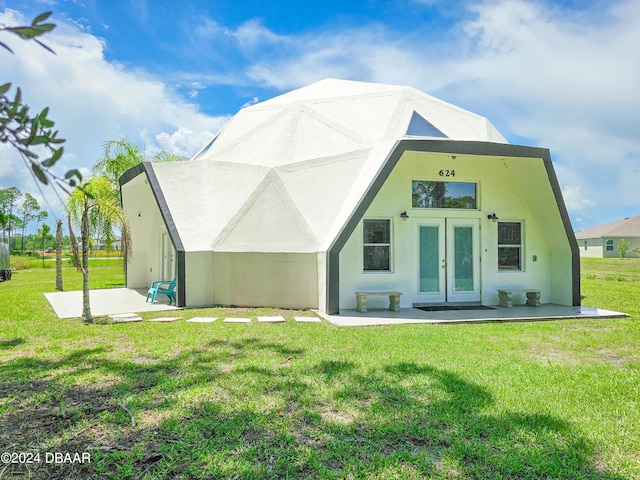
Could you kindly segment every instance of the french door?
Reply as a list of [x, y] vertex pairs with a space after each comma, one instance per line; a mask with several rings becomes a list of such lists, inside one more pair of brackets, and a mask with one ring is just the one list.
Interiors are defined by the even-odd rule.
[[480, 300], [479, 270], [480, 260], [479, 235], [479, 219], [455, 219], [447, 218], [443, 219], [426, 220], [420, 223], [419, 228], [418, 253], [419, 251], [418, 293], [421, 302], [471, 302]]

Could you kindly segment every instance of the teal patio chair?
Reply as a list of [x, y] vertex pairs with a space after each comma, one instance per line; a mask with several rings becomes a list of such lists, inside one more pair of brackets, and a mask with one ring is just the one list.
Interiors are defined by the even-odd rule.
[[171, 281], [153, 281], [147, 293], [146, 302], [148, 302], [151, 296], [151, 301], [152, 305], [155, 301], [157, 293], [158, 294], [166, 295], [169, 299], [169, 304], [176, 303], [175, 289], [176, 285], [176, 277]]

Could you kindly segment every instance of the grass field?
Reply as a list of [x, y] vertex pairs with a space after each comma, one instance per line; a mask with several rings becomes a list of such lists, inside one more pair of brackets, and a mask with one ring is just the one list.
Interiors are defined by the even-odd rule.
[[[640, 479], [640, 260], [590, 260], [583, 262], [583, 304], [630, 313], [627, 319], [571, 320], [539, 322], [337, 328], [327, 324], [297, 324], [291, 311], [214, 309], [177, 311], [182, 318], [196, 316], [284, 314], [286, 324], [188, 324], [184, 322], [93, 325], [57, 318], [42, 294], [55, 288], [53, 269], [29, 269], [16, 272], [12, 281], [0, 284], [0, 452], [28, 452], [12, 459], [31, 463], [0, 463], [0, 478], [66, 479], [71, 478], [158, 479], [224, 478], [413, 479]], [[105, 262], [92, 268], [92, 289], [123, 285], [121, 265]], [[81, 279], [75, 271], [65, 267], [65, 290], [80, 289]], [[71, 454], [64, 463], [53, 463], [55, 452]], [[144, 319], [168, 314], [155, 312], [143, 315]]]

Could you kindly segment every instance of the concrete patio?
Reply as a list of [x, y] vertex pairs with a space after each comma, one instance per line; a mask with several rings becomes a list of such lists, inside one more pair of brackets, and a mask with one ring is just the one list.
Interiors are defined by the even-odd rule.
[[[415, 308], [402, 308], [396, 312], [385, 309], [371, 309], [367, 312], [358, 312], [354, 310], [343, 310], [339, 315], [330, 315], [315, 311], [325, 320], [338, 326], [366, 326], [417, 323], [470, 323], [512, 321], [534, 321], [581, 318], [593, 318], [598, 319], [627, 317], [628, 314], [589, 307], [570, 307], [551, 304], [544, 304], [539, 307], [517, 306], [510, 308], [495, 307], [472, 310], [425, 311]], [[92, 316], [100, 316], [157, 311], [176, 310], [180, 308], [169, 304], [164, 296], [153, 304], [146, 302], [146, 290], [138, 290], [123, 288], [91, 290], [90, 295]], [[45, 296], [59, 318], [80, 318], [82, 314], [82, 292], [78, 291], [46, 293]]]
[[467, 323], [500, 322], [535, 321], [582, 318], [592, 318], [596, 319], [628, 317], [628, 314], [589, 307], [573, 307], [550, 304], [544, 304], [539, 307], [519, 306], [508, 308], [493, 307], [489, 309], [467, 310], [425, 311], [414, 308], [402, 308], [396, 312], [385, 309], [370, 309], [366, 312], [358, 312], [354, 310], [343, 310], [337, 315], [330, 315], [317, 312], [325, 320], [338, 326], [363, 326], [386, 325], [417, 323]]
[[[127, 313], [137, 313], [153, 311], [175, 310], [179, 308], [168, 304], [168, 299], [164, 296], [158, 296], [155, 303], [146, 302], [147, 289], [138, 290], [123, 288], [116, 288], [112, 289], [90, 290], [90, 304], [92, 316], [102, 316]], [[63, 292], [45, 293], [45, 296], [59, 318], [82, 318], [82, 291]]]

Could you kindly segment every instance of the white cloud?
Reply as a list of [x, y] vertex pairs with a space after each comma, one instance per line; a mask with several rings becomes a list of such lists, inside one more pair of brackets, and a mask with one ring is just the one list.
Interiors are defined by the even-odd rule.
[[245, 108], [252, 105], [259, 103], [259, 101], [258, 97], [253, 97], [251, 100], [244, 103], [241, 108]]
[[[0, 51], [4, 81], [9, 80], [21, 88], [24, 102], [30, 105], [33, 113], [49, 105], [51, 118], [60, 132], [59, 137], [66, 139], [64, 155], [55, 170], [59, 175], [71, 168], [77, 168], [87, 173], [100, 155], [103, 141], [125, 137], [134, 142], [151, 141], [144, 146], [151, 150], [165, 148], [174, 153], [189, 157], [198, 151], [226, 121], [227, 117], [210, 117], [199, 112], [196, 106], [183, 101], [162, 81], [143, 72], [127, 70], [121, 65], [108, 62], [104, 56], [105, 44], [101, 39], [86, 33], [73, 24], [57, 21], [58, 28], [42, 40], [57, 53], [54, 55], [32, 42], [26, 42], [3, 35], [2, 40], [9, 43], [15, 55]], [[0, 163], [0, 187], [17, 186], [23, 190], [35, 191], [35, 186], [23, 162], [14, 150], [3, 148]], [[29, 22], [13, 11], [5, 10], [0, 16], [0, 23], [11, 25]]]
[[172, 133], [162, 132], [156, 135], [155, 139], [160, 148], [184, 157], [189, 158], [205, 145], [211, 142], [215, 134], [210, 131], [203, 131], [195, 132], [185, 127], [181, 127]]
[[[626, 0], [581, 5], [579, 10], [571, 10], [555, 3], [536, 0], [481, 0], [468, 5], [467, 19], [456, 21], [447, 33], [437, 38], [416, 29], [398, 33], [380, 25], [368, 25], [338, 32], [327, 31], [290, 38], [285, 56], [264, 56], [247, 70], [251, 79], [282, 89], [294, 88], [326, 77], [346, 78], [410, 85], [488, 117], [512, 141], [549, 147], [556, 165], [560, 182], [568, 193], [570, 209], [578, 211], [588, 206], [602, 209], [637, 208], [640, 202], [639, 188], [630, 187], [629, 178], [638, 184], [640, 174], [629, 175], [630, 166], [639, 164], [640, 140], [637, 131], [640, 120], [640, 45], [637, 38], [637, 25], [640, 20], [640, 1]], [[588, 199], [577, 196], [588, 190]]]
[[[588, 221], [599, 211], [640, 206], [640, 137], [636, 134], [640, 119], [640, 45], [637, 39], [640, 4], [637, 0], [615, 0], [611, 2], [585, 2], [577, 11], [548, 0], [479, 0], [467, 3], [457, 2], [456, 14], [447, 17], [452, 23], [449, 29], [434, 35], [427, 22], [418, 21], [409, 29], [397, 32], [382, 24], [365, 24], [359, 27], [315, 30], [288, 36], [276, 33], [254, 18], [233, 29], [208, 19], [193, 31], [199, 60], [217, 67], [179, 74], [170, 71], [172, 78], [180, 77], [187, 96], [194, 100], [203, 86], [230, 85], [247, 89], [266, 87], [285, 91], [328, 77], [410, 85], [489, 118], [510, 141], [550, 148], [569, 209]], [[195, 106], [177, 97], [170, 86], [144, 72], [132, 71], [104, 59], [104, 42], [73, 25], [62, 23], [46, 42], [57, 51], [56, 57], [36, 46], [12, 43], [18, 55], [0, 54], [4, 69], [23, 88], [27, 102], [35, 107], [51, 106], [51, 115], [67, 141], [64, 166], [74, 163], [89, 167], [97, 157], [102, 141], [124, 136], [134, 141], [142, 139], [149, 149], [167, 148], [178, 154], [203, 145], [197, 143], [219, 129], [226, 117], [212, 118], [200, 113]], [[423, 12], [429, 4], [443, 10], [451, 2], [414, 0], [413, 7]], [[6, 157], [0, 160], [0, 182], [9, 175]], [[0, 22], [11, 23], [13, 13], [7, 9], [0, 17]], [[249, 99], [256, 91], [247, 90]]]
[[589, 208], [597, 205], [597, 202], [589, 198], [585, 197], [582, 191], [582, 186], [578, 185], [568, 186], [562, 189], [563, 198], [568, 209], [576, 211], [580, 211], [586, 208]]

